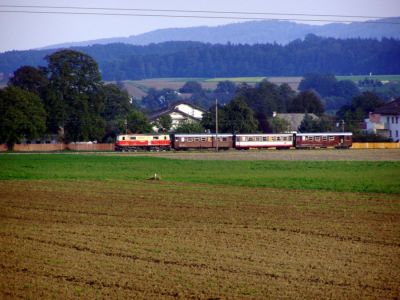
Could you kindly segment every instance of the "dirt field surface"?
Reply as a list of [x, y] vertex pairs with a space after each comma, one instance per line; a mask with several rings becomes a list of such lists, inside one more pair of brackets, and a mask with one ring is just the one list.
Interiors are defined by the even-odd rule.
[[[216, 160], [290, 160], [323, 161], [327, 160], [350, 161], [400, 161], [400, 149], [354, 149], [346, 150], [322, 149], [320, 150], [271, 150], [227, 151], [222, 151], [218, 153], [210, 151], [198, 152], [182, 152], [140, 153], [125, 153], [121, 155], [139, 155], [154, 156], [178, 159]], [[114, 153], [120, 155], [122, 153]]]
[[[347, 193], [201, 185], [143, 181], [28, 180], [0, 181], [0, 294], [2, 299], [22, 298], [27, 299], [70, 298], [155, 299], [181, 298], [220, 299], [262, 299], [291, 298], [316, 299], [398, 299], [400, 295], [400, 195]], [[279, 155], [289, 156], [291, 152], [279, 152]]]

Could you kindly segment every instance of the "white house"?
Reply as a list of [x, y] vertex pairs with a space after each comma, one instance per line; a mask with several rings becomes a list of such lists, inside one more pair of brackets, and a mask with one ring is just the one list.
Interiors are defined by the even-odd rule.
[[[171, 129], [172, 131], [176, 128], [181, 124], [187, 122], [200, 122], [205, 112], [202, 108], [183, 102], [181, 102], [174, 105], [169, 109], [161, 111], [155, 113], [150, 116], [150, 121], [153, 123], [162, 116], [167, 114], [171, 116], [172, 121], [172, 125]], [[154, 130], [157, 131], [157, 127], [153, 127]]]
[[387, 103], [374, 111], [369, 113], [369, 118], [365, 120], [365, 126], [364, 128], [367, 133], [379, 134], [379, 135], [390, 138], [396, 142], [400, 141], [400, 98]]

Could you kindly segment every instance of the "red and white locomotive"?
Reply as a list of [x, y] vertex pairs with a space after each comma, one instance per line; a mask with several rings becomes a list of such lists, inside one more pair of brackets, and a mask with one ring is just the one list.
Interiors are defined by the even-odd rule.
[[118, 135], [114, 150], [121, 151], [133, 151], [144, 150], [153, 151], [168, 150], [172, 149], [177, 150], [200, 149], [236, 149], [240, 150], [273, 148], [278, 149], [287, 149], [294, 148], [298, 149], [327, 148], [350, 148], [352, 145], [352, 132], [340, 132], [338, 133], [327, 132], [323, 133], [294, 133], [272, 134], [208, 134], [203, 133], [195, 134], [132, 134]]
[[171, 150], [171, 145], [170, 136], [167, 134], [126, 134], [122, 135], [118, 135], [115, 145], [115, 151], [131, 151], [146, 150], [150, 151]]

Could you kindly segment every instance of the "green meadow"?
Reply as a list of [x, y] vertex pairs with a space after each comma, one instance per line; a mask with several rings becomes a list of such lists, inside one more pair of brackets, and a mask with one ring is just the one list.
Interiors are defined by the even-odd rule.
[[127, 156], [108, 156], [65, 154], [25, 154], [21, 155], [3, 154], [0, 158], [0, 180], [128, 180], [145, 180], [157, 174], [161, 181], [184, 183], [225, 185], [236, 186], [310, 190], [325, 190], [341, 192], [360, 192], [400, 194], [400, 162], [332, 161], [221, 161], [179, 160], [153, 157]]

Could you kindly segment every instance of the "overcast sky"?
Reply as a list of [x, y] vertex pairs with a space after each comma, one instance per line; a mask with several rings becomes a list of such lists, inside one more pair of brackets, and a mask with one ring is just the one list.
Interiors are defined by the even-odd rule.
[[[243, 22], [243, 20], [184, 18], [124, 16], [79, 15], [18, 13], [3, 12], [13, 10], [38, 11], [50, 11], [50, 9], [16, 8], [4, 7], [4, 5], [66, 6], [106, 8], [169, 10], [223, 11], [296, 14], [325, 15], [363, 16], [380, 17], [400, 16], [400, 0], [275, 0], [248, 0], [244, 1], [228, 0], [155, 0], [138, 1], [120, 0], [107, 1], [103, 0], [51, 0], [0, 0], [0, 52], [12, 50], [22, 50], [36, 48], [59, 43], [81, 41], [112, 37], [124, 37], [143, 33], [162, 28], [199, 26], [200, 25], [215, 26], [235, 22]], [[174, 14], [171, 12], [115, 11], [77, 11], [102, 13], [107, 12], [131, 14]], [[253, 15], [259, 18], [265, 17], [276, 18], [301, 18], [293, 15], [282, 16], [276, 15]], [[308, 19], [320, 19], [323, 17], [309, 16]], [[195, 13], [182, 13], [179, 15], [192, 15]], [[58, 9], [63, 12], [76, 10]], [[217, 16], [206, 12], [206, 16]], [[242, 17], [250, 17], [250, 15], [242, 15]], [[224, 17], [230, 16], [224, 13]], [[340, 18], [334, 16], [335, 20]]]

